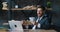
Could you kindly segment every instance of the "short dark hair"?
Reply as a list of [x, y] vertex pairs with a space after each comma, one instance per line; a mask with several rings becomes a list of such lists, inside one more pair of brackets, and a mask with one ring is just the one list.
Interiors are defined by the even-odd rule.
[[40, 6], [38, 7], [37, 6], [37, 10], [39, 8], [42, 8], [42, 10], [45, 10], [45, 7], [44, 6]]

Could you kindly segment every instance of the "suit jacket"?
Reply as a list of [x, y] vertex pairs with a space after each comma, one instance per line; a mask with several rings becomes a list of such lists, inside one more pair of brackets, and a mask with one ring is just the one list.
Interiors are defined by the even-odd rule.
[[[41, 20], [40, 20], [37, 22], [41, 24], [41, 27], [40, 28], [36, 27], [38, 29], [48, 29], [50, 26], [49, 20], [47, 16], [48, 15], [44, 15]], [[35, 20], [39, 19], [37, 18], [39, 17], [35, 17]]]

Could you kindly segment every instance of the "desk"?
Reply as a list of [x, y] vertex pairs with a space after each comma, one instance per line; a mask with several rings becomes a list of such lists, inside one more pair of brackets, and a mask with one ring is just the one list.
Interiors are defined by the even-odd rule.
[[8, 30], [6, 29], [0, 29], [0, 32], [8, 32]]
[[[43, 29], [38, 30], [34, 30], [28, 29], [30, 30], [24, 29], [24, 32], [58, 32], [54, 30], [41, 30]], [[0, 29], [0, 32], [9, 32], [9, 30], [4, 29]]]
[[39, 29], [41, 30], [35, 29], [37, 30], [33, 30], [29, 29], [31, 30], [26, 30], [23, 32], [58, 32], [54, 30], [47, 30]]
[[[52, 30], [43, 30], [43, 29], [39, 29], [39, 30], [37, 29], [36, 30], [31, 30], [31, 29], [23, 29], [24, 30], [24, 32], [58, 32], [52, 29]], [[3, 31], [4, 32], [7, 31], [7, 30], [4, 29], [4, 30], [0, 30], [0, 32]], [[22, 23], [22, 21], [20, 23]], [[29, 24], [30, 25], [30, 24]], [[9, 30], [8, 31], [9, 31]]]

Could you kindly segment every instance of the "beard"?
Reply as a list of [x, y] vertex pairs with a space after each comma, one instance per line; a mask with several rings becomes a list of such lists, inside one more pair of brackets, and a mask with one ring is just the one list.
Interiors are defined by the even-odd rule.
[[44, 14], [37, 14], [38, 17], [40, 17]]

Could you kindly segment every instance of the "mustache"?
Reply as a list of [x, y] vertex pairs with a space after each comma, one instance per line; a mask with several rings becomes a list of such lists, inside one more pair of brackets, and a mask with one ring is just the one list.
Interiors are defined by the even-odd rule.
[[38, 13], [36, 14], [40, 14], [42, 13]]

